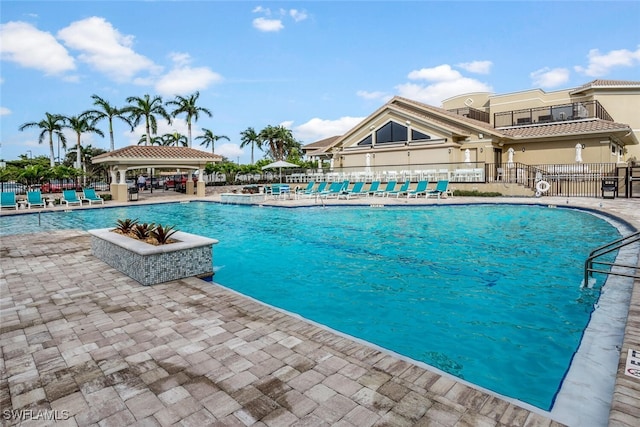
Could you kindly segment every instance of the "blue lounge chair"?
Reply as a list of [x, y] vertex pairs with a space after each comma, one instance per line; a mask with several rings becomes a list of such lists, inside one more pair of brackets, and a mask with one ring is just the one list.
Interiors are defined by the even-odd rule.
[[329, 189], [321, 193], [320, 196], [325, 198], [334, 197], [338, 198], [338, 196], [348, 189], [349, 181], [347, 180], [340, 182], [335, 182], [331, 183]]
[[91, 188], [84, 188], [83, 191], [83, 195], [82, 200], [85, 200], [89, 202], [89, 205], [92, 205], [92, 203], [97, 203], [104, 204], [104, 199], [96, 194], [95, 189]]
[[370, 186], [367, 192], [367, 196], [371, 196], [375, 195], [379, 188], [380, 182], [381, 181], [373, 181]]
[[399, 190], [394, 190], [387, 192], [385, 192], [384, 196], [389, 197], [390, 195], [394, 195], [398, 198], [401, 194], [403, 195], [407, 193], [409, 189], [410, 185], [410, 180], [406, 180], [400, 188]]
[[296, 197], [300, 197], [299, 196], [311, 194], [312, 191], [315, 184], [315, 181], [310, 181], [305, 189], [297, 189], [295, 193]]
[[436, 185], [436, 189], [429, 191], [426, 192], [426, 198], [433, 197], [437, 197], [439, 200], [442, 194], [446, 194], [448, 191], [448, 187], [449, 181], [447, 180], [439, 180]]
[[338, 198], [345, 197], [343, 198], [350, 199], [353, 195], [353, 197], [357, 197], [361, 195], [365, 195], [368, 194], [368, 191], [363, 190], [364, 185], [364, 181], [359, 181], [354, 184], [353, 188], [342, 193], [338, 195]]
[[28, 191], [27, 194], [27, 206], [29, 210], [32, 206], [35, 207], [46, 207], [45, 202], [42, 197], [41, 193], [38, 189], [33, 191]]
[[17, 203], [15, 192], [2, 192], [1, 195], [0, 205], [0, 209], [18, 209], [18, 201]]
[[383, 196], [387, 193], [393, 191], [395, 189], [397, 182], [396, 180], [390, 180], [387, 184], [385, 188], [383, 190], [379, 190], [374, 193], [374, 195]]
[[82, 199], [78, 198], [77, 194], [75, 190], [63, 190], [63, 195], [61, 199], [61, 203], [65, 203], [68, 208], [71, 205], [76, 205], [76, 204], [80, 206], [82, 205]]
[[315, 190], [312, 190], [308, 193], [304, 193], [303, 195], [307, 197], [314, 197], [318, 196], [324, 192], [327, 185], [327, 182], [320, 182]]
[[417, 197], [423, 194], [426, 198], [426, 194], [428, 190], [428, 181], [424, 180], [420, 180], [422, 181], [419, 181], [415, 189], [407, 192], [407, 198], [414, 197], [418, 198]]

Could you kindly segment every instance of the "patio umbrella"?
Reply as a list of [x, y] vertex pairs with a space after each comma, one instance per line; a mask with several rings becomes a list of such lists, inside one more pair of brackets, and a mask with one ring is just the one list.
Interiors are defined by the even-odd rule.
[[294, 167], [298, 169], [299, 165], [294, 164], [284, 161], [281, 160], [279, 161], [274, 162], [262, 167], [262, 170], [274, 168], [279, 168], [280, 183], [282, 183], [282, 168], [289, 168]]

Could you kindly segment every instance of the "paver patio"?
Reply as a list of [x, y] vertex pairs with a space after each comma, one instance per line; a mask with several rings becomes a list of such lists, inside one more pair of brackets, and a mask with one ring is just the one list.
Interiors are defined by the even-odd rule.
[[[4, 425], [116, 426], [131, 425], [167, 426], [171, 425], [362, 426], [384, 425], [401, 426], [561, 426], [542, 414], [521, 407], [383, 351], [269, 307], [224, 288], [192, 277], [146, 288], [90, 255], [89, 233], [79, 231], [62, 231], [2, 237], [0, 291], [0, 406]], [[614, 399], [611, 425], [632, 425], [640, 419], [638, 383], [620, 376]], [[635, 291], [625, 347], [640, 344], [640, 297]], [[59, 421], [18, 420], [36, 415], [55, 416]]]

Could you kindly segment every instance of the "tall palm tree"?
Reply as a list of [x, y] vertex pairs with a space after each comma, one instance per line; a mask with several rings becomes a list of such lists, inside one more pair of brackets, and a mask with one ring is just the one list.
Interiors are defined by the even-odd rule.
[[113, 106], [107, 101], [95, 94], [90, 97], [94, 100], [95, 107], [96, 105], [100, 109], [89, 110], [84, 113], [90, 114], [96, 121], [107, 119], [108, 121], [110, 140], [110, 151], [113, 151], [115, 147], [114, 141], [113, 120], [115, 118], [121, 119], [129, 125], [133, 129], [129, 120], [125, 115], [124, 111]]
[[126, 102], [130, 104], [122, 109], [122, 112], [130, 115], [129, 117], [132, 127], [137, 126], [144, 117], [145, 121], [145, 129], [147, 138], [146, 145], [151, 145], [151, 134], [157, 134], [157, 121], [156, 116], [160, 116], [164, 118], [171, 124], [171, 117], [166, 111], [163, 105], [162, 98], [159, 96], [152, 97], [147, 94], [142, 97], [127, 97]]
[[202, 128], [204, 134], [195, 138], [196, 140], [201, 139], [203, 140], [199, 145], [203, 145], [207, 148], [211, 145], [212, 150], [212, 154], [215, 154], [215, 144], [218, 140], [223, 139], [230, 141], [228, 137], [224, 135], [215, 135], [212, 131], [208, 129]]
[[187, 97], [176, 95], [176, 99], [166, 103], [167, 107], [173, 105], [177, 107], [170, 113], [174, 118], [180, 114], [186, 114], [186, 119], [188, 130], [188, 146], [192, 148], [192, 121], [198, 121], [200, 112], [212, 117], [212, 113], [206, 108], [197, 106], [196, 103], [199, 96], [199, 92], [195, 92], [195, 93]]
[[95, 126], [95, 120], [88, 114], [79, 114], [81, 115], [68, 117], [66, 119], [67, 123], [65, 126], [72, 130], [76, 133], [77, 137], [76, 162], [76, 169], [82, 169], [82, 153], [81, 140], [82, 134], [89, 133], [94, 133], [104, 137], [104, 133]]
[[50, 154], [50, 165], [52, 168], [55, 164], [55, 159], [53, 139], [54, 133], [60, 140], [66, 144], [66, 139], [62, 131], [66, 120], [63, 115], [46, 113], [46, 118], [38, 122], [30, 122], [22, 124], [19, 128], [20, 132], [28, 128], [36, 127], [42, 130], [39, 136], [39, 144], [43, 143], [46, 134], [49, 136]]
[[253, 127], [249, 127], [245, 131], [240, 132], [241, 138], [241, 142], [240, 147], [243, 148], [249, 145], [251, 146], [251, 164], [254, 165], [254, 146], [260, 149], [262, 148], [262, 141], [258, 133], [256, 133]]

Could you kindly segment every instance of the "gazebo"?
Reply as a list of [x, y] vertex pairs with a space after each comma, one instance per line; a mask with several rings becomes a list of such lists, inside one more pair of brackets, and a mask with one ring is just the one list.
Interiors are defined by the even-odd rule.
[[[125, 177], [127, 170], [146, 168], [171, 169], [177, 168], [188, 170], [198, 170], [198, 180], [195, 190], [196, 196], [205, 197], [205, 183], [203, 179], [204, 169], [207, 163], [213, 163], [223, 161], [221, 156], [195, 149], [184, 147], [144, 146], [130, 146], [99, 155], [92, 158], [92, 163], [108, 165], [111, 175], [111, 184], [110, 189], [113, 199], [117, 201], [127, 201], [128, 192]], [[194, 194], [194, 182], [189, 179], [186, 183], [186, 194]]]

